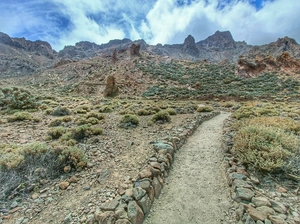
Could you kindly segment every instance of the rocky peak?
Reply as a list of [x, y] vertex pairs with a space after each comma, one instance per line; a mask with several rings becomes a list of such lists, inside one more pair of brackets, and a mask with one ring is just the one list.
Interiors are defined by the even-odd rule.
[[276, 42], [275, 42], [278, 48], [279, 47], [283, 45], [287, 45], [285, 46], [292, 45], [297, 45], [297, 42], [293, 39], [286, 36], [283, 38], [278, 38]]
[[13, 41], [12, 40], [7, 34], [0, 32], [0, 43], [8, 45], [13, 45]]
[[197, 45], [201, 47], [217, 48], [224, 49], [229, 49], [236, 48], [236, 44], [230, 32], [229, 31], [225, 31], [221, 32], [222, 31], [216, 31], [215, 33], [204, 40], [198, 42]]
[[98, 45], [94, 43], [92, 43], [88, 41], [81, 41], [77, 43], [76, 42], [75, 47], [82, 49], [80, 50], [94, 50], [99, 49], [99, 45]]
[[130, 52], [130, 56], [140, 56], [140, 51], [139, 53], [140, 49], [140, 45], [138, 43], [134, 43], [130, 46], [129, 50]]
[[182, 51], [186, 53], [190, 54], [194, 56], [196, 56], [200, 53], [199, 52], [196, 46], [194, 37], [190, 35], [188, 35], [188, 36], [185, 40], [183, 44]]

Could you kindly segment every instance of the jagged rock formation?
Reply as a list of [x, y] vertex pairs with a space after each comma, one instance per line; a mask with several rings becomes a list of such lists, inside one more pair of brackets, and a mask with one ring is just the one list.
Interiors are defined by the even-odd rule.
[[140, 51], [139, 53], [140, 49], [140, 45], [137, 43], [135, 44], [134, 42], [130, 47], [129, 52], [130, 50], [130, 54], [131, 58], [133, 56], [140, 56]]
[[257, 57], [256, 59], [251, 59], [244, 57], [240, 57], [237, 64], [236, 75], [238, 75], [246, 78], [258, 76], [260, 74], [268, 72], [272, 72], [276, 71], [277, 72], [281, 71], [287, 74], [294, 75], [299, 75], [300, 73], [300, 60], [295, 58], [291, 57], [288, 52], [283, 52], [279, 57], [275, 58], [271, 56], [267, 56], [262, 58]]
[[235, 48], [237, 47], [235, 42], [230, 32], [229, 31], [219, 32], [221, 31], [216, 31], [215, 33], [204, 40], [197, 42], [197, 46], [202, 47], [208, 48], [223, 49], [230, 49]]
[[112, 97], [117, 95], [118, 93], [118, 87], [114, 76], [112, 75], [110, 75], [107, 77], [106, 84], [104, 92], [104, 97]]
[[190, 35], [188, 35], [188, 36], [185, 40], [183, 44], [182, 51], [185, 53], [187, 53], [195, 57], [198, 57], [199, 53], [199, 51], [196, 46], [194, 37]]
[[117, 54], [116, 49], [113, 50], [112, 59], [112, 64], [115, 64], [117, 61]]

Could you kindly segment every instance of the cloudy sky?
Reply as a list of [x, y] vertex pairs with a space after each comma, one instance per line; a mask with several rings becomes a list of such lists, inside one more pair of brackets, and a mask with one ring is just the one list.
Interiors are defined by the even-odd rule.
[[84, 40], [94, 42], [98, 44], [105, 43], [112, 39], [130, 38], [132, 40], [143, 39], [150, 44], [183, 43], [185, 37], [189, 34], [193, 35], [197, 42], [206, 38], [218, 30], [222, 31], [230, 30], [235, 40], [241, 41], [245, 40], [248, 44], [259, 45], [273, 42], [279, 37], [289, 36], [295, 39], [300, 44], [300, 0], [294, 0], [0, 0], [0, 31], [14, 37], [24, 37], [30, 40], [44, 40], [49, 42], [55, 50], [60, 50], [66, 45], [73, 45], [77, 42]]

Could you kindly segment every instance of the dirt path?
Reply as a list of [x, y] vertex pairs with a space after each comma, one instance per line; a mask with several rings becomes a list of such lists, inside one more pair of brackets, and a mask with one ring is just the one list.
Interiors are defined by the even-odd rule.
[[228, 186], [226, 180], [223, 163], [223, 157], [221, 149], [221, 141], [223, 121], [231, 114], [222, 112], [221, 114], [210, 120], [203, 123], [188, 140], [186, 144], [176, 153], [176, 157], [170, 175], [167, 179], [159, 199], [154, 202], [150, 213], [144, 223], [147, 224], [209, 224], [232, 223], [227, 212], [231, 205]]

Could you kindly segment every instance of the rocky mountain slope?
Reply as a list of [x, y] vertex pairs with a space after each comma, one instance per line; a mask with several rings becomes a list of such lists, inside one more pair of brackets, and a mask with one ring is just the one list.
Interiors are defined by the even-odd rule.
[[117, 53], [125, 53], [133, 43], [140, 44], [140, 49], [152, 54], [162, 56], [168, 56], [173, 58], [199, 61], [204, 60], [212, 62], [217, 62], [226, 61], [230, 63], [236, 63], [241, 55], [252, 58], [270, 55], [271, 56], [277, 57], [284, 52], [288, 52], [290, 56], [300, 58], [300, 46], [295, 40], [288, 37], [280, 38], [275, 42], [261, 46], [253, 46], [249, 45], [245, 42], [235, 41], [229, 31], [222, 32], [218, 31], [204, 40], [196, 42], [194, 38], [189, 34], [182, 44], [165, 44], [149, 45], [143, 40], [132, 41], [128, 39], [118, 40], [112, 40], [105, 44], [100, 45], [86, 41], [82, 41], [75, 44], [75, 46], [65, 46], [60, 52], [55, 52], [52, 48], [50, 44], [44, 41], [30, 41], [23, 38], [11, 38], [6, 34], [0, 32], [0, 77], [9, 77], [31, 75], [59, 65], [64, 64], [69, 61], [75, 61], [92, 58], [98, 56], [110, 57], [115, 48]]

